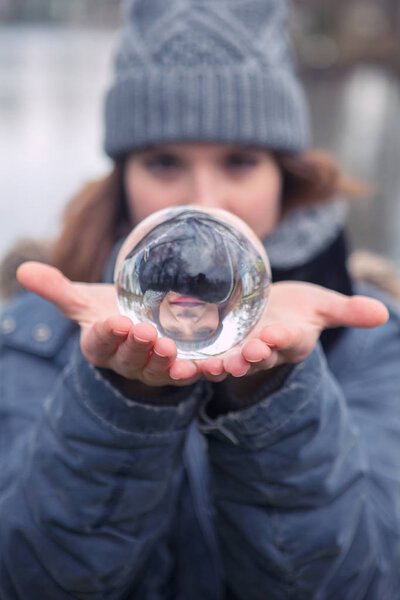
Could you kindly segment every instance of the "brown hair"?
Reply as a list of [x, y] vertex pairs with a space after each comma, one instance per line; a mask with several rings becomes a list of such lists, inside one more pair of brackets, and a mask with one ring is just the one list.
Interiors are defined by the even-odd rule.
[[62, 230], [59, 237], [53, 245], [51, 251], [51, 263], [62, 271], [66, 276], [75, 281], [95, 282], [100, 280], [105, 263], [110, 252], [117, 240], [128, 233], [131, 228], [122, 181], [123, 163], [116, 163], [108, 175], [98, 180], [89, 183], [73, 198], [66, 208]]
[[[52, 247], [51, 262], [73, 281], [99, 282], [107, 258], [115, 242], [131, 229], [123, 183], [123, 162], [117, 162], [108, 176], [88, 184], [75, 196], [67, 207], [61, 234]], [[283, 213], [299, 205], [310, 204], [327, 200], [338, 194], [353, 196], [365, 193], [364, 187], [343, 175], [334, 159], [323, 151], [314, 151], [294, 156], [277, 154], [276, 159], [281, 169], [283, 178]]]
[[318, 203], [331, 199], [336, 195], [341, 195], [351, 198], [363, 196], [369, 192], [368, 187], [361, 182], [347, 176], [342, 172], [334, 158], [326, 152], [319, 150], [315, 150], [299, 155], [276, 155], [276, 159], [281, 169], [282, 175], [282, 184], [283, 214], [296, 207]]

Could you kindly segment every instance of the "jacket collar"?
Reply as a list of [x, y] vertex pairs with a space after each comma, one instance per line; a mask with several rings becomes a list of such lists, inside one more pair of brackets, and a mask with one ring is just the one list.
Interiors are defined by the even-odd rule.
[[264, 243], [272, 268], [281, 269], [293, 269], [309, 263], [313, 259], [326, 250], [337, 237], [339, 233], [343, 228], [346, 220], [348, 208], [347, 203], [343, 200], [335, 199], [324, 203], [296, 209], [287, 214], [274, 231], [266, 239]]

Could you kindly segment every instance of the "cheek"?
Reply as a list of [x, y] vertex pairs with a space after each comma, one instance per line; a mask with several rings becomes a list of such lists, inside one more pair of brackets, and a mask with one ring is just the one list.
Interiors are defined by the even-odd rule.
[[157, 197], [151, 187], [140, 181], [136, 182], [131, 180], [129, 184], [126, 187], [126, 192], [129, 212], [133, 223], [138, 223], [155, 210], [152, 206], [155, 198]]
[[218, 308], [214, 306], [210, 306], [206, 312], [203, 317], [203, 323], [214, 329], [217, 329], [220, 319], [219, 320], [219, 315]]
[[162, 304], [160, 305], [159, 314], [159, 320], [162, 327], [168, 326], [168, 325], [170, 321], [170, 316], [168, 312]]
[[242, 198], [236, 200], [236, 206], [234, 212], [249, 225], [260, 239], [262, 239], [269, 235], [279, 222], [281, 211], [280, 185], [271, 185], [267, 187], [265, 185], [262, 187], [256, 185], [252, 191], [249, 190], [247, 194], [243, 194]]
[[256, 233], [262, 238], [269, 234], [277, 225], [279, 221], [281, 213], [281, 193], [282, 183], [280, 174], [275, 168], [269, 177], [264, 179], [264, 193], [259, 198], [257, 204], [258, 211], [257, 209], [259, 219]]

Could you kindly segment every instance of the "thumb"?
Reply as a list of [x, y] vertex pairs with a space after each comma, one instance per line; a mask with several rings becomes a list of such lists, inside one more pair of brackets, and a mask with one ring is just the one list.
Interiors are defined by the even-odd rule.
[[385, 323], [389, 319], [389, 314], [388, 310], [383, 303], [378, 300], [358, 295], [348, 297], [337, 294], [335, 298], [328, 298], [326, 304], [320, 312], [323, 316], [325, 320], [325, 327], [347, 326], [352, 327], [371, 328], [376, 327]]
[[87, 303], [75, 285], [67, 278], [55, 267], [46, 264], [30, 261], [22, 264], [17, 270], [17, 279], [23, 287], [57, 306], [67, 317], [75, 319], [77, 314], [86, 307]]

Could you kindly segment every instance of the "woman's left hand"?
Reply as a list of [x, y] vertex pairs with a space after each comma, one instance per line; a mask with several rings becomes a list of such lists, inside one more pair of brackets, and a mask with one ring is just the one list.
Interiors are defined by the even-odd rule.
[[280, 282], [272, 285], [271, 291], [267, 306], [259, 322], [242, 344], [221, 356], [213, 357], [199, 363], [203, 375], [213, 381], [220, 381], [230, 374], [236, 377], [253, 374], [262, 370], [269, 370], [286, 363], [298, 363], [305, 359], [312, 351], [324, 329], [343, 326], [350, 327], [372, 328], [385, 323], [388, 318], [388, 311], [381, 301], [362, 296], [346, 296], [316, 285], [302, 282]]

